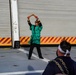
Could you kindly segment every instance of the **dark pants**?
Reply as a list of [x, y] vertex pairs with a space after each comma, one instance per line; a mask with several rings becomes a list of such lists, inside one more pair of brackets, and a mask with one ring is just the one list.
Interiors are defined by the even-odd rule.
[[39, 58], [43, 58], [41, 52], [40, 45], [38, 44], [31, 44], [30, 46], [29, 55], [28, 59], [30, 59], [34, 48], [35, 46], [37, 49], [37, 50]]

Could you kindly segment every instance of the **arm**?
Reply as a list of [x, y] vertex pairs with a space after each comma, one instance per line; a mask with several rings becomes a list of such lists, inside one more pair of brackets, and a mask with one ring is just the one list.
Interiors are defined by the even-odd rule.
[[39, 23], [39, 26], [42, 26], [42, 24], [39, 19], [38, 16], [37, 16], [34, 14], [32, 14], [36, 19]]
[[33, 16], [37, 19], [35, 20], [38, 20], [38, 16], [37, 16], [34, 14], [31, 15]]
[[30, 17], [33, 15], [31, 15], [27, 17], [27, 21], [29, 26], [31, 26], [32, 25], [30, 21]]
[[27, 19], [30, 20], [30, 17], [34, 16], [37, 20], [38, 18], [39, 17], [34, 14], [32, 14], [28, 16]]
[[29, 26], [31, 26], [32, 25], [30, 21], [31, 20], [27, 20]]
[[30, 21], [30, 17], [34, 16], [36, 19], [37, 21], [38, 19], [38, 17], [34, 14], [32, 14], [28, 16], [27, 19], [28, 25], [32, 26], [30, 25], [32, 25]]

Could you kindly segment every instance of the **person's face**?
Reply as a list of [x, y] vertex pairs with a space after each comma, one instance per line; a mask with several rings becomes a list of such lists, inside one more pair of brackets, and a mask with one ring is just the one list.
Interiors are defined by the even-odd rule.
[[36, 21], [35, 23], [36, 27], [38, 24]]

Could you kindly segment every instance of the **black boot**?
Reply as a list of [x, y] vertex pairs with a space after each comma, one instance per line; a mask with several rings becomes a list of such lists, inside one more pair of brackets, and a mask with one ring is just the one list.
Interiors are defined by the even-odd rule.
[[28, 57], [29, 60], [32, 58]]
[[45, 59], [41, 56], [38, 58], [43, 59]]

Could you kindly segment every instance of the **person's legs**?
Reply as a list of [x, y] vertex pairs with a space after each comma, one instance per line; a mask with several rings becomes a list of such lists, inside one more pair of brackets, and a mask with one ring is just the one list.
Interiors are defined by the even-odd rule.
[[30, 44], [30, 47], [28, 59], [30, 59], [34, 48], [34, 47], [33, 43], [31, 46]]
[[36, 45], [37, 50], [39, 58], [43, 59], [40, 47], [40, 45]]

